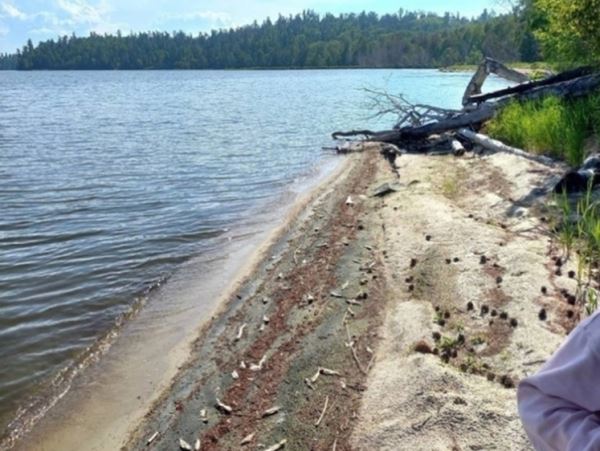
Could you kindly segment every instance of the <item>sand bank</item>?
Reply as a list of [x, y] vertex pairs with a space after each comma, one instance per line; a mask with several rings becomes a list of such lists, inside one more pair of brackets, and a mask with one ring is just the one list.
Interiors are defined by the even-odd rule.
[[[569, 304], [563, 290], [573, 293], [576, 282], [568, 277], [568, 266], [557, 272], [552, 259], [557, 253], [544, 216], [545, 189], [558, 179], [561, 167], [548, 167], [510, 155], [452, 157], [402, 156], [393, 169], [376, 151], [349, 156], [347, 165], [294, 211], [290, 222], [253, 258], [246, 278], [231, 289], [210, 321], [202, 325], [186, 362], [129, 431], [123, 449], [177, 449], [180, 438], [193, 445], [199, 439], [202, 450], [265, 449], [278, 445], [290, 450], [419, 450], [530, 449], [516, 411], [515, 384], [545, 361], [579, 319], [580, 308]], [[377, 187], [388, 182], [397, 189], [383, 197], [372, 196]]]
[[291, 224], [302, 214], [305, 206], [321, 193], [323, 189], [347, 170], [349, 161], [333, 159], [326, 162], [318, 172], [295, 184], [292, 191], [281, 197], [278, 204], [254, 213], [255, 225], [231, 229], [229, 243], [186, 264], [152, 294], [146, 304], [109, 339], [92, 362], [76, 376], [71, 387], [67, 387], [63, 397], [55, 400], [37, 417], [30, 417], [13, 429], [13, 435], [0, 445], [0, 449], [37, 450], [59, 450], [64, 451], [84, 449], [98, 451], [119, 449], [128, 438], [131, 428], [141, 421], [150, 407], [169, 386], [179, 370], [190, 358], [190, 346], [196, 340], [211, 317], [216, 317], [226, 301], [239, 292], [240, 287], [255, 271], [260, 263], [270, 257], [269, 251], [282, 239]]
[[[396, 161], [399, 178], [393, 168], [374, 151], [351, 156], [351, 167], [310, 204], [258, 268], [195, 342], [190, 360], [131, 435], [125, 449], [173, 449], [181, 438], [190, 443], [200, 440], [202, 450], [263, 449], [279, 444], [290, 450], [386, 449], [391, 450], [530, 449], [516, 411], [515, 384], [546, 360], [579, 318], [579, 308], [569, 305], [561, 290], [574, 291], [575, 281], [567, 277], [568, 267], [557, 277], [551, 258], [557, 254], [544, 219], [544, 189], [555, 181], [562, 168], [544, 166], [510, 155], [451, 157], [404, 156]], [[390, 183], [398, 189], [382, 198], [371, 195], [383, 183]], [[542, 321], [538, 314], [543, 307], [548, 316]]]

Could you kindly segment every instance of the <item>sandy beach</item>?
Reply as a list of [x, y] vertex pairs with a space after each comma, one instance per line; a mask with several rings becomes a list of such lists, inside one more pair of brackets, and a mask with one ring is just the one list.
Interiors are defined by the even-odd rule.
[[[557, 275], [554, 260], [559, 253], [551, 240], [545, 210], [545, 190], [558, 179], [562, 166], [545, 166], [516, 156], [500, 154], [467, 157], [407, 155], [397, 159], [394, 168], [374, 150], [349, 156], [348, 163], [336, 179], [325, 184], [265, 255], [263, 260], [202, 331], [192, 348], [190, 359], [132, 432], [122, 449], [176, 449], [180, 439], [203, 450], [250, 449], [332, 450], [365, 449], [399, 450], [530, 449], [516, 412], [515, 387], [519, 380], [543, 364], [582, 314], [567, 301], [576, 284], [564, 265]], [[373, 195], [386, 182], [395, 190], [381, 197]]]

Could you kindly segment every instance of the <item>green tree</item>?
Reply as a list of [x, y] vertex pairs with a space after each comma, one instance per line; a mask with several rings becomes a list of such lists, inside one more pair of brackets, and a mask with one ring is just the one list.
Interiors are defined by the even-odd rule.
[[[88, 37], [66, 36], [34, 45], [31, 41], [15, 56], [17, 68], [25, 70], [40, 69], [216, 69], [270, 67], [333, 67], [342, 66], [375, 67], [436, 67], [442, 64], [463, 64], [478, 61], [483, 56], [490, 56], [510, 62], [525, 59], [537, 59], [535, 37], [528, 32], [529, 20], [524, 20], [526, 8], [519, 7], [512, 13], [500, 16], [487, 12], [474, 19], [468, 19], [452, 13], [441, 15], [432, 13], [399, 11], [393, 14], [379, 15], [375, 13], [364, 12], [357, 14], [324, 15], [308, 10], [294, 16], [280, 16], [274, 21], [268, 18], [261, 24], [255, 22], [246, 26], [203, 33], [192, 36], [181, 31], [136, 33], [127, 35], [118, 32], [114, 35], [91, 33]], [[0, 67], [10, 66], [8, 57], [0, 57], [8, 62]]]
[[600, 60], [600, 0], [535, 0], [535, 7], [543, 18], [542, 24], [538, 24], [536, 35], [541, 42], [545, 57], [566, 66], [575, 64], [586, 63], [597, 64]]

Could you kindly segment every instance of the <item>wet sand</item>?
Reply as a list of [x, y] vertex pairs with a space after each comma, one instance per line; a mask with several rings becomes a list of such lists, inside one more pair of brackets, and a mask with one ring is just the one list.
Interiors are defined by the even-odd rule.
[[279, 199], [283, 207], [269, 211], [257, 211], [255, 216], [263, 221], [251, 229], [232, 231], [232, 241], [222, 249], [189, 261], [155, 292], [139, 312], [109, 339], [96, 356], [90, 356], [90, 365], [78, 374], [67, 392], [39, 418], [28, 418], [13, 429], [13, 435], [0, 444], [0, 449], [37, 450], [59, 450], [64, 451], [84, 449], [98, 451], [119, 449], [126, 439], [132, 427], [140, 422], [152, 404], [164, 390], [168, 389], [172, 379], [189, 358], [191, 344], [196, 340], [206, 324], [249, 277], [286, 232], [290, 224], [302, 213], [304, 206], [320, 193], [322, 185], [327, 185], [347, 169], [349, 161], [331, 159], [315, 174], [295, 184], [293, 191]]
[[[158, 431], [159, 435], [150, 446], [168, 450], [180, 437], [192, 443], [200, 436], [203, 449], [238, 449], [241, 441], [254, 433], [249, 445], [252, 450], [260, 443], [271, 446], [287, 438], [287, 447], [329, 449], [335, 441], [338, 449], [347, 449], [354, 415], [357, 411], [377, 342], [377, 331], [382, 322], [386, 296], [381, 271], [381, 254], [377, 247], [383, 231], [372, 223], [371, 209], [381, 200], [366, 196], [381, 160], [376, 152], [348, 157], [352, 163], [347, 170], [323, 191], [270, 253], [272, 257], [265, 261], [245, 286], [229, 301], [225, 309], [206, 329], [193, 348], [191, 361], [180, 372], [173, 385], [147, 415], [145, 420], [132, 435], [125, 449], [145, 449], [148, 438]], [[230, 414], [214, 407], [218, 400], [233, 409]], [[206, 420], [201, 419], [202, 410], [206, 410]], [[345, 204], [349, 195], [352, 199], [351, 205]]]
[[[516, 411], [515, 384], [547, 359], [576, 322], [581, 307], [568, 305], [560, 290], [574, 290], [574, 280], [556, 276], [551, 263], [557, 252], [543, 218], [546, 198], [540, 189], [551, 186], [563, 168], [543, 166], [511, 155], [451, 157], [407, 156], [397, 159], [396, 171], [374, 151], [351, 156], [352, 167], [311, 205], [250, 279], [196, 341], [189, 362], [131, 435], [124, 449], [174, 449], [180, 438], [193, 445], [198, 439], [202, 450], [263, 449], [280, 446], [292, 450], [386, 449], [391, 450], [530, 449]], [[381, 183], [392, 183], [398, 190], [382, 198], [371, 196]], [[539, 320], [539, 309], [546, 308], [548, 319]]]
[[[224, 297], [219, 311], [201, 328], [185, 364], [130, 430], [122, 449], [177, 449], [180, 438], [205, 450], [261, 449], [318, 450], [409, 450], [530, 449], [516, 411], [515, 386], [521, 378], [535, 370], [548, 358], [581, 316], [581, 306], [569, 304], [562, 290], [574, 293], [575, 281], [567, 276], [571, 262], [557, 275], [552, 261], [559, 253], [547, 228], [544, 188], [550, 187], [564, 168], [544, 166], [512, 155], [468, 155], [464, 157], [409, 155], [398, 158], [394, 168], [374, 150], [349, 156], [343, 169], [314, 192], [309, 202], [299, 204], [287, 227], [259, 254], [246, 278]], [[382, 183], [391, 183], [396, 190], [381, 198], [372, 195]], [[548, 315], [542, 320], [538, 314], [543, 307]]]

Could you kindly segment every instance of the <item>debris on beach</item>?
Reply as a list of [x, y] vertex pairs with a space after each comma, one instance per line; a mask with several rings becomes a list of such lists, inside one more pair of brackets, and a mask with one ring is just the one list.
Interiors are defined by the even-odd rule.
[[246, 322], [239, 327], [238, 332], [235, 338], [235, 341], [239, 341], [243, 336], [244, 330], [247, 326]]
[[382, 197], [393, 192], [396, 192], [397, 190], [396, 188], [392, 186], [388, 183], [385, 183], [375, 188], [372, 195], [375, 197]]
[[256, 433], [250, 433], [241, 440], [240, 445], [243, 446], [248, 444], [252, 442], [254, 438], [255, 434]]
[[337, 371], [322, 367], [318, 369], [319, 370], [321, 374], [331, 376], [341, 376], [341, 373]]
[[216, 408], [222, 412], [227, 414], [231, 414], [233, 412], [233, 408], [230, 406], [225, 404], [217, 398], [216, 399]]
[[315, 423], [315, 426], [318, 427], [321, 423], [323, 419], [324, 418], [328, 407], [329, 401], [329, 396], [326, 396], [323, 408], [319, 417]]
[[258, 371], [262, 370], [264, 363], [265, 365], [266, 359], [266, 353], [257, 364], [250, 364], [250, 365], [249, 369], [252, 371]]
[[183, 439], [181, 438], [179, 438], [179, 446], [181, 450], [186, 451], [193, 451], [193, 450], [192, 446]]
[[281, 407], [277, 406], [275, 406], [265, 410], [262, 414], [262, 416], [263, 418], [274, 415], [280, 411]]
[[208, 423], [207, 409], [201, 409], [200, 412], [200, 418], [203, 423]]
[[284, 439], [279, 442], [265, 449], [264, 451], [279, 451], [279, 450], [284, 448], [287, 442], [287, 439]]
[[154, 442], [157, 437], [158, 437], [159, 433], [160, 432], [156, 431], [150, 436], [146, 443], [148, 445], [149, 445]]
[[[384, 91], [366, 90], [371, 96], [373, 105], [379, 108], [378, 115], [393, 113], [399, 117], [392, 129], [380, 131], [363, 130], [337, 131], [331, 137], [341, 143], [336, 146], [338, 153], [363, 152], [378, 146], [380, 153], [394, 165], [396, 157], [404, 153], [418, 153], [432, 155], [452, 154], [462, 157], [466, 150], [477, 146], [495, 152], [507, 153], [550, 166], [554, 164], [553, 159], [510, 146], [477, 131], [503, 108], [515, 101], [533, 100], [550, 95], [560, 98], [576, 98], [590, 95], [600, 87], [600, 71], [590, 66], [573, 69], [533, 81], [524, 73], [510, 68], [493, 58], [484, 57], [467, 86], [463, 96], [463, 109], [449, 109], [431, 105], [413, 104], [402, 94], [391, 94]], [[555, 192], [580, 192], [585, 190], [591, 182], [594, 186], [600, 183], [600, 155], [594, 154], [589, 157], [580, 168], [566, 173], [555, 186]], [[489, 74], [495, 74], [518, 85], [483, 94], [482, 87]], [[385, 184], [375, 190], [374, 196], [383, 196], [393, 191], [389, 184]]]

